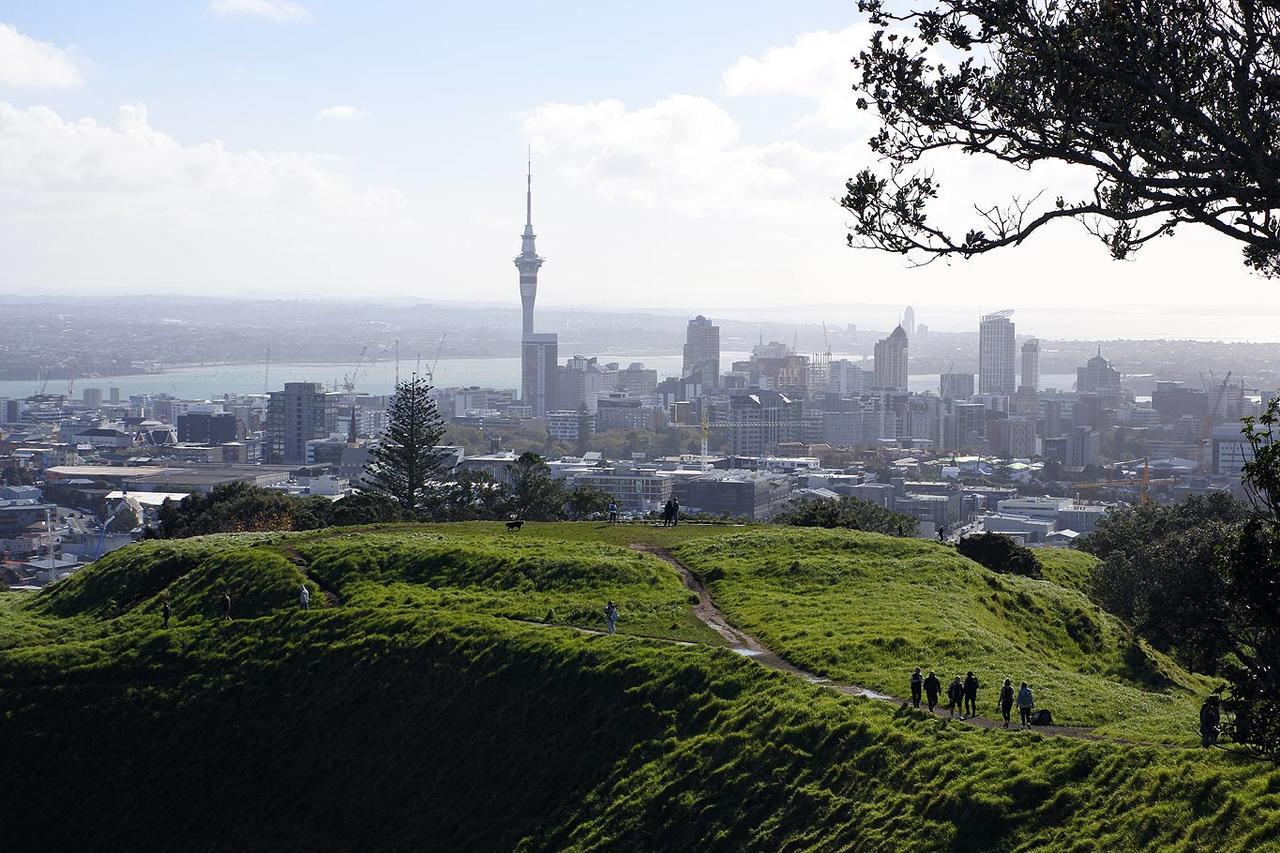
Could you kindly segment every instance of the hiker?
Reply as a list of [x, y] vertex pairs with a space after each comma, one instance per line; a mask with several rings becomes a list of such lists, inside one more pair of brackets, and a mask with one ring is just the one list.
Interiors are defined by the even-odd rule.
[[1200, 730], [1202, 747], [1207, 748], [1217, 743], [1220, 732], [1220, 719], [1219, 696], [1212, 695], [1207, 697], [1200, 711]]
[[1020, 713], [1021, 727], [1025, 728], [1030, 724], [1032, 707], [1034, 707], [1034, 699], [1032, 691], [1026, 682], [1022, 682], [1017, 694], [1017, 703]]
[[1014, 704], [1015, 698], [1014, 690], [1010, 678], [1006, 678], [1000, 693], [999, 700], [1000, 710], [1005, 728], [1009, 728], [1012, 708]]
[[680, 506], [679, 502], [677, 498], [673, 498], [672, 503], [671, 524], [673, 527], [678, 525]]
[[305, 582], [300, 586], [299, 599], [300, 605], [302, 610], [309, 610], [311, 598], [311, 593]]
[[616, 502], [610, 501], [607, 508], [608, 514], [608, 519], [609, 523], [618, 523], [618, 506]]
[[939, 542], [946, 542], [946, 529], [945, 525], [939, 525], [937, 528], [937, 534]]
[[611, 599], [607, 604], [604, 611], [607, 623], [608, 634], [614, 634], [616, 630], [616, 625], [619, 615], [618, 607]]
[[167, 630], [172, 614], [172, 608], [168, 596], [163, 600], [162, 607], [163, 628]]
[[938, 702], [941, 685], [934, 672], [930, 671], [927, 677], [924, 681], [923, 685], [927, 700], [928, 711], [933, 714], [934, 709]]
[[962, 704], [964, 695], [964, 687], [959, 675], [957, 675], [948, 687], [947, 696], [949, 704], [948, 708], [951, 718], [955, 717], [956, 708], [961, 708], [962, 711], [960, 719], [964, 719]]
[[231, 598], [228, 592], [224, 592], [222, 603], [223, 617], [225, 621], [232, 621], [231, 610]]
[[676, 513], [674, 499], [669, 499], [664, 506], [663, 515], [663, 520], [664, 526], [674, 526], [674, 522]]
[[974, 673], [969, 670], [963, 684], [964, 711], [966, 715], [972, 717], [977, 715], [976, 708], [976, 700], [977, 692], [980, 686], [979, 682]]
[[923, 678], [920, 667], [916, 667], [913, 672], [910, 680], [911, 700], [914, 708], [918, 709], [920, 706], [924, 679]]

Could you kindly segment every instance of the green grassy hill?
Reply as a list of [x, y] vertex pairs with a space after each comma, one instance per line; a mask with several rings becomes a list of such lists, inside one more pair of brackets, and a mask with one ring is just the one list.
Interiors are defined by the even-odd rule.
[[[1170, 668], [1153, 691], [1129, 671], [1111, 672], [1123, 655], [1123, 629], [1095, 613], [1074, 589], [991, 574], [935, 545], [852, 534], [766, 528], [650, 528], [547, 524], [509, 535], [497, 525], [476, 524], [223, 537], [133, 546], [36, 596], [0, 595], [0, 777], [23, 796], [2, 818], [7, 849], [374, 850], [635, 849], [1260, 850], [1280, 834], [1280, 771], [1226, 753], [973, 729], [805, 683], [729, 652], [689, 611], [689, 593], [665, 562], [627, 547], [635, 542], [669, 548], [708, 579], [726, 614], [800, 663], [898, 682], [913, 648], [875, 638], [901, 635], [919, 606], [974, 627], [921, 632], [940, 659], [980, 640], [986, 655], [1019, 654], [1018, 665], [1075, 677], [1091, 697], [1123, 688], [1138, 701], [1164, 695], [1172, 709], [1191, 707], [1194, 677]], [[1058, 622], [1080, 609], [1098, 629], [1089, 651]], [[622, 607], [621, 637], [582, 633], [603, 626], [602, 605], [610, 597]], [[1132, 736], [1145, 734], [1118, 706], [1099, 712], [1104, 724]], [[159, 629], [158, 606], [167, 590], [178, 620], [169, 631]], [[312, 612], [296, 608], [297, 585], [315, 585]], [[218, 619], [221, 591], [232, 593], [236, 620]]]

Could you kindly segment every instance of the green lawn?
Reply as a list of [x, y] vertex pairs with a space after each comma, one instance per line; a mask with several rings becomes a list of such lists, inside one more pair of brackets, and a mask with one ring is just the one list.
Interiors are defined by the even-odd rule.
[[993, 716], [997, 685], [1007, 677], [1031, 684], [1040, 706], [1050, 709], [1059, 723], [1094, 726], [1117, 737], [1180, 743], [1195, 741], [1199, 701], [1211, 684], [1133, 639], [1126, 628], [1076, 591], [1050, 582], [996, 574], [935, 543], [856, 533], [806, 529], [785, 531], [776, 529], [752, 529], [734, 537], [685, 542], [672, 550], [709, 582], [715, 599], [731, 621], [757, 636], [785, 657], [820, 674], [902, 696], [908, 693], [908, 676], [914, 666], [935, 670], [944, 683], [972, 669], [986, 688], [980, 694], [980, 711]]

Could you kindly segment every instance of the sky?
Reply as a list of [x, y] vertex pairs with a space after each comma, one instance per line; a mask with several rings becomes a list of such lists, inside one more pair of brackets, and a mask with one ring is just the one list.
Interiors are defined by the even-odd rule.
[[[515, 256], [523, 223], [525, 152], [532, 148], [541, 305], [615, 307], [888, 326], [906, 303], [935, 328], [962, 330], [981, 312], [1014, 307], [1020, 331], [1058, 337], [1182, 337], [1275, 340], [1280, 288], [1245, 271], [1235, 243], [1189, 229], [1150, 245], [1132, 261], [1116, 262], [1078, 225], [1062, 222], [1019, 247], [978, 259], [911, 268], [901, 257], [846, 248], [847, 219], [837, 205], [846, 178], [876, 163], [866, 144], [876, 116], [854, 108], [849, 61], [872, 32], [851, 0], [685, 0], [475, 3], [294, 0], [0, 1], [0, 292], [64, 294], [155, 293], [518, 302]], [[1061, 168], [1025, 173], [952, 154], [932, 164], [943, 184], [940, 217], [962, 223], [970, 204], [1084, 190], [1090, 177]]]

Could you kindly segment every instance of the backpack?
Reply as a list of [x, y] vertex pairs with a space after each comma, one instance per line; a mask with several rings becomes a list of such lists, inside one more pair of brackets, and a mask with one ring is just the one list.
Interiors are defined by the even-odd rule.
[[1054, 724], [1051, 713], [1046, 709], [1042, 709], [1033, 712], [1030, 717], [1031, 724], [1037, 726], [1050, 726]]

